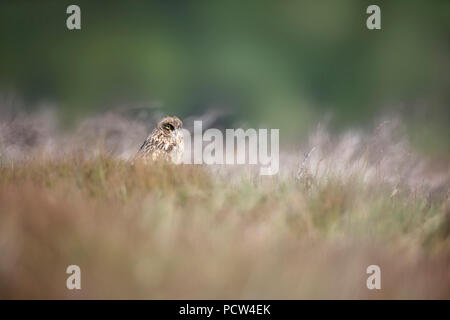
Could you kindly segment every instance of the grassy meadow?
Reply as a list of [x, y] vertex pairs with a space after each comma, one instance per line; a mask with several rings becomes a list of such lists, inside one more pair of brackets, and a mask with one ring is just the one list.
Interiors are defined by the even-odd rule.
[[[72, 13], [73, 1], [0, 1], [0, 279], [0, 299], [450, 299], [450, 1], [363, 1], [359, 0], [221, 1], [76, 1], [80, 14]], [[279, 174], [260, 177], [258, 165], [200, 165], [132, 162], [134, 155], [157, 123], [166, 115], [177, 116], [194, 137], [194, 121], [202, 119], [202, 129], [279, 129]], [[366, 269], [373, 264], [381, 268], [381, 290], [368, 290]], [[67, 266], [81, 267], [81, 290], [67, 290]], [[72, 22], [79, 20], [79, 29], [71, 29]], [[374, 20], [381, 29], [369, 29]], [[375, 4], [381, 11], [370, 13]]]
[[[299, 154], [292, 156], [285, 147], [279, 175], [262, 178], [247, 166], [217, 167], [155, 163], [151, 165], [130, 162], [105, 151], [94, 154], [73, 151], [52, 157], [36, 153], [17, 161], [2, 159], [0, 174], [0, 298], [75, 299], [81, 298], [194, 299], [288, 299], [319, 298], [382, 299], [450, 298], [450, 207], [448, 191], [448, 167], [446, 161], [419, 161], [411, 155], [403, 157], [398, 143], [389, 135], [385, 137], [375, 132], [363, 138], [355, 134], [345, 135], [327, 145], [323, 132], [316, 133], [309, 141], [319, 148], [303, 159]], [[66, 290], [66, 267], [73, 264], [81, 267], [82, 290]], [[368, 290], [366, 268], [373, 263], [381, 268], [381, 290]]]

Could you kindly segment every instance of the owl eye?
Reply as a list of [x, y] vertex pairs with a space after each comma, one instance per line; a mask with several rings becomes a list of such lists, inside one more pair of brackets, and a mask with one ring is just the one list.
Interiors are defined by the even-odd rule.
[[164, 128], [170, 131], [173, 131], [174, 130], [174, 126], [170, 124], [166, 124], [165, 123]]

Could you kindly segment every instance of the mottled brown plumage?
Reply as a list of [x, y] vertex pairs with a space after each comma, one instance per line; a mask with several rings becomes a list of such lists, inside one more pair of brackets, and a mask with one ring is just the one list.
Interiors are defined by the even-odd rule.
[[174, 116], [172, 117], [166, 117], [161, 120], [153, 131], [144, 142], [137, 153], [136, 158], [140, 158], [146, 160], [171, 160], [176, 163], [179, 163], [182, 159], [184, 148], [184, 142], [182, 130], [182, 121]]

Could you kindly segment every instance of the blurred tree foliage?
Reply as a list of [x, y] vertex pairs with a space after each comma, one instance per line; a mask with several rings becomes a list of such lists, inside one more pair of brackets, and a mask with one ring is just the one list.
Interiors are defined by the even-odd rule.
[[[331, 110], [338, 124], [362, 124], [382, 111], [396, 108], [420, 128], [422, 121], [429, 121], [433, 127], [439, 127], [441, 140], [448, 144], [450, 33], [450, 1], [364, 1], [358, 0], [254, 1], [1, 1], [0, 8], [0, 90], [18, 92], [30, 106], [43, 99], [54, 101], [66, 115], [75, 116], [90, 111], [124, 105], [141, 105], [147, 101], [161, 105], [165, 112], [183, 116], [201, 113], [204, 109], [217, 108], [229, 111], [235, 119], [244, 119], [248, 125], [265, 125], [285, 129], [286, 134], [304, 132], [314, 120]], [[69, 4], [78, 4], [81, 8], [82, 30], [69, 32], [66, 27], [66, 9]], [[382, 30], [372, 31], [366, 29], [366, 7], [377, 3], [381, 8]]]

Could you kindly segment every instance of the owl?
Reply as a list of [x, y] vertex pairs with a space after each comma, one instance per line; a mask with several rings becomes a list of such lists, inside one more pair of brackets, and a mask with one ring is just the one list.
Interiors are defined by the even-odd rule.
[[140, 148], [136, 155], [135, 159], [152, 160], [163, 160], [167, 161], [171, 160], [175, 163], [180, 163], [182, 159], [184, 151], [184, 139], [182, 129], [183, 122], [175, 116], [168, 116], [161, 120], [153, 131], [146, 139]]

